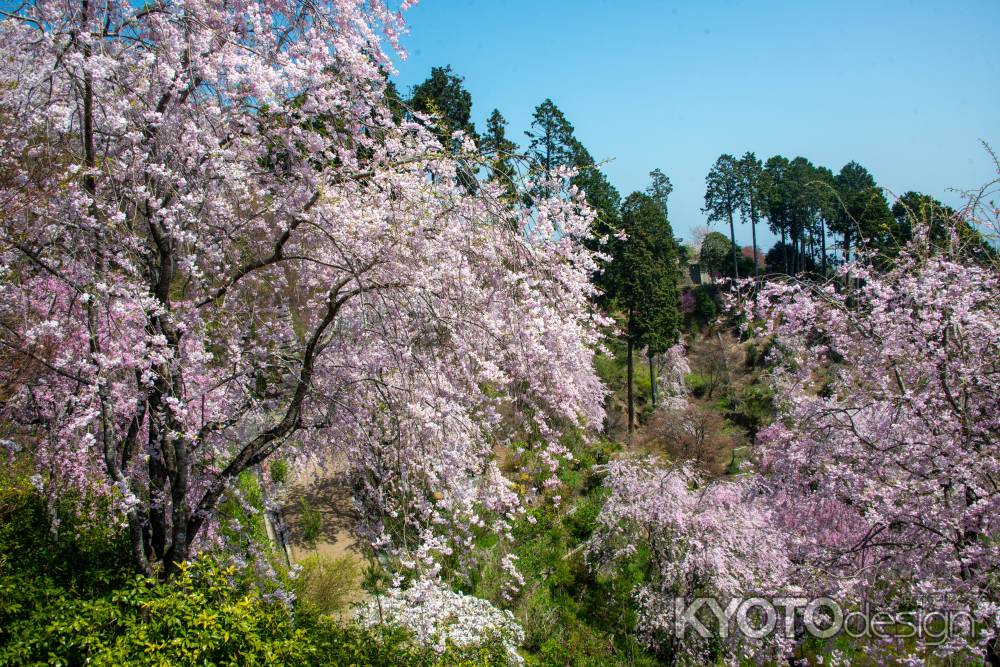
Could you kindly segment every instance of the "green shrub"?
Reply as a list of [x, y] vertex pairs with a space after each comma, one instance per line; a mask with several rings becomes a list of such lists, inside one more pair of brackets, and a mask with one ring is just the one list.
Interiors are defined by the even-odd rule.
[[773, 391], [767, 386], [757, 382], [742, 387], [736, 394], [725, 398], [723, 409], [727, 418], [732, 422], [748, 431], [752, 439], [760, 429], [773, 421], [776, 411], [773, 401]]
[[166, 584], [147, 577], [136, 577], [126, 586], [94, 599], [72, 598], [65, 594], [31, 626], [20, 626], [19, 633], [0, 650], [0, 664], [87, 664], [99, 666], [148, 665], [167, 667], [186, 665], [481, 665], [502, 664], [503, 658], [492, 646], [464, 653], [453, 649], [440, 656], [413, 644], [406, 633], [386, 627], [367, 631], [351, 625], [340, 625], [302, 610], [294, 611], [278, 597], [265, 597], [233, 566], [226, 566], [208, 557], [184, 566], [181, 573]]
[[305, 498], [300, 498], [299, 502], [301, 514], [302, 538], [304, 543], [309, 546], [314, 546], [321, 534], [322, 528], [322, 514], [312, 506]]
[[319, 613], [332, 614], [345, 609], [359, 589], [362, 573], [361, 564], [358, 559], [349, 555], [330, 557], [319, 554], [311, 554], [300, 561], [301, 570], [295, 579], [293, 586], [299, 604], [310, 606]]
[[272, 482], [279, 485], [283, 484], [287, 481], [289, 473], [289, 464], [283, 459], [275, 459], [270, 465], [270, 474]]
[[264, 521], [264, 494], [257, 477], [251, 470], [244, 470], [238, 477], [233, 489], [228, 492], [226, 499], [219, 505], [220, 530], [229, 548], [244, 556], [262, 549], [269, 551], [271, 546]]
[[[390, 628], [363, 629], [353, 624], [342, 625], [319, 613], [318, 604], [294, 604], [276, 590], [276, 582], [256, 580], [249, 568], [239, 569], [207, 554], [196, 559], [168, 582], [134, 574], [122, 527], [106, 524], [91, 526], [77, 519], [74, 500], [50, 508], [24, 476], [10, 475], [12, 465], [0, 466], [0, 665], [156, 665], [160, 666], [209, 665], [396, 665], [466, 667], [506, 664], [504, 648], [490, 644], [471, 650], [448, 649], [442, 656], [413, 643], [406, 632]], [[327, 583], [337, 578], [328, 570], [323, 576]]]
[[694, 311], [692, 315], [694, 320], [700, 324], [705, 325], [713, 321], [718, 314], [720, 309], [717, 301], [715, 285], [700, 285], [695, 287], [692, 291], [695, 303]]
[[699, 373], [690, 373], [685, 376], [685, 384], [692, 395], [700, 398], [705, 396], [709, 388], [712, 384], [712, 379], [707, 375]]

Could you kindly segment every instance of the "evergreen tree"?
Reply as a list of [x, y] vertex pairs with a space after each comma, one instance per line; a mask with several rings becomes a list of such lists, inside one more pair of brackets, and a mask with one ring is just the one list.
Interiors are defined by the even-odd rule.
[[454, 73], [450, 65], [443, 67], [432, 67], [431, 74], [426, 80], [413, 88], [409, 102], [410, 109], [437, 117], [438, 123], [435, 131], [443, 145], [449, 148], [453, 146], [452, 133], [459, 130], [476, 139], [476, 130], [471, 120], [472, 96], [463, 86], [464, 79]]
[[784, 274], [791, 274], [791, 249], [787, 242], [789, 230], [788, 195], [788, 185], [786, 176], [789, 168], [789, 161], [784, 157], [779, 155], [770, 157], [766, 162], [764, 168], [767, 185], [763, 210], [769, 222], [772, 233], [780, 234], [782, 247], [787, 249], [780, 254]]
[[[433, 129], [441, 144], [447, 150], [457, 154], [460, 147], [459, 141], [452, 136], [454, 132], [461, 131], [478, 144], [479, 139], [471, 119], [472, 96], [463, 86], [464, 79], [453, 72], [451, 66], [432, 67], [430, 77], [413, 88], [409, 102], [410, 109], [435, 117], [435, 124]], [[456, 164], [459, 180], [469, 193], [475, 193], [478, 188], [477, 176], [478, 167], [475, 162], [459, 157]]]
[[[621, 202], [620, 195], [596, 165], [590, 153], [574, 135], [574, 129], [563, 113], [550, 99], [546, 99], [534, 111], [531, 127], [525, 134], [530, 138], [528, 153], [534, 163], [547, 175], [560, 166], [576, 169], [576, 174], [570, 182], [584, 192], [588, 203], [595, 211], [594, 234], [598, 237], [605, 237], [619, 228], [619, 209]], [[595, 282], [605, 293], [610, 288], [609, 272], [605, 270], [595, 276]], [[590, 249], [599, 249], [595, 243]]]
[[735, 267], [731, 260], [734, 249], [733, 242], [720, 232], [714, 231], [706, 235], [702, 242], [699, 255], [699, 264], [713, 277], [723, 276], [733, 278], [739, 275], [748, 275], [753, 271], [752, 258], [743, 256], [736, 247], [737, 263]]
[[861, 165], [852, 161], [843, 167], [836, 177], [835, 182], [839, 206], [837, 213], [835, 230], [842, 235], [845, 262], [849, 261], [853, 241], [860, 245], [865, 244], [876, 250], [883, 251], [896, 244], [892, 241], [892, 228], [895, 222], [881, 189], [877, 187], [874, 177]]
[[826, 167], [817, 167], [813, 182], [813, 186], [818, 208], [820, 248], [820, 259], [819, 264], [821, 275], [827, 275], [831, 257], [827, 251], [826, 242], [828, 234], [835, 230], [838, 212], [840, 208], [840, 201], [837, 195], [837, 177]]
[[789, 163], [785, 176], [785, 200], [790, 239], [794, 251], [792, 257], [792, 275], [806, 270], [807, 260], [811, 260], [817, 215], [821, 205], [816, 185], [817, 173], [815, 166], [806, 158], [798, 156]]
[[928, 231], [928, 251], [936, 249], [981, 264], [997, 261], [998, 253], [981, 232], [971, 225], [953, 209], [930, 196], [919, 192], [908, 191], [895, 202], [891, 210], [895, 220], [892, 235], [896, 245], [903, 246], [913, 239], [913, 228], [918, 224], [926, 225]]
[[[628, 428], [630, 433], [635, 425], [634, 392], [634, 349], [645, 347], [649, 357], [665, 350], [677, 340], [680, 323], [677, 284], [677, 251], [671, 228], [660, 202], [646, 193], [634, 192], [626, 198], [622, 206], [621, 230], [624, 234], [624, 240], [614, 237], [608, 249], [612, 257], [608, 270], [610, 288], [608, 294], [614, 306], [625, 318], [625, 331], [627, 362]], [[651, 381], [655, 384], [655, 377], [651, 376]]]
[[724, 154], [717, 159], [706, 179], [705, 205], [703, 212], [707, 213], [709, 222], [728, 221], [730, 230], [730, 238], [732, 246], [732, 262], [735, 278], [739, 278], [737, 251], [734, 228], [734, 214], [740, 207], [741, 180], [739, 163], [732, 155]]
[[660, 204], [665, 216], [669, 221], [668, 204], [668, 199], [673, 190], [673, 186], [669, 178], [658, 168], [650, 172], [651, 183], [645, 192], [651, 197]]
[[753, 152], [746, 152], [739, 161], [740, 183], [740, 209], [744, 220], [749, 220], [751, 225], [754, 266], [754, 275], [757, 276], [759, 272], [758, 261], [758, 250], [756, 234], [756, 226], [762, 211], [766, 206], [768, 183], [767, 175], [761, 162]]
[[560, 109], [549, 98], [535, 108], [530, 130], [524, 132], [529, 138], [529, 154], [547, 176], [555, 167], [572, 165], [579, 146], [574, 136], [574, 129]]
[[577, 171], [576, 175], [571, 179], [571, 183], [585, 192], [588, 203], [596, 212], [595, 231], [598, 235], [605, 235], [615, 228], [618, 222], [621, 203], [621, 198], [619, 193], [596, 164], [588, 150], [578, 141], [574, 139], [573, 146], [573, 160], [572, 165]]
[[486, 130], [480, 140], [480, 148], [489, 161], [490, 180], [499, 182], [504, 189], [509, 203], [513, 203], [516, 196], [515, 180], [516, 176], [514, 164], [512, 159], [518, 148], [517, 144], [507, 138], [506, 133], [507, 122], [499, 110], [494, 109], [486, 124]]

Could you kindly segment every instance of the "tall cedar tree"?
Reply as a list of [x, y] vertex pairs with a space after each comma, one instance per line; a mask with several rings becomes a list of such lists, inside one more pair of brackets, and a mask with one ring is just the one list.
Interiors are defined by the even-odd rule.
[[548, 175], [555, 168], [573, 164], [577, 142], [574, 136], [574, 129], [562, 112], [550, 99], [546, 99], [535, 108], [530, 130], [524, 131], [529, 139], [529, 153], [540, 168]]
[[436, 116], [441, 124], [435, 131], [444, 146], [452, 145], [451, 133], [460, 130], [475, 138], [475, 128], [471, 120], [472, 96], [463, 86], [464, 79], [454, 73], [450, 65], [443, 67], [432, 67], [430, 76], [424, 81], [413, 88], [409, 102], [411, 108], [415, 111]]
[[706, 178], [705, 206], [703, 212], [708, 213], [708, 222], [728, 221], [732, 246], [732, 263], [735, 277], [739, 278], [737, 253], [734, 228], [734, 214], [740, 206], [740, 194], [741, 190], [739, 162], [732, 155], [723, 154], [716, 161]]
[[[528, 153], [534, 164], [547, 175], [553, 170], [562, 167], [574, 168], [577, 172], [570, 182], [585, 193], [588, 204], [596, 211], [593, 230], [595, 237], [606, 237], [619, 227], [620, 195], [596, 165], [590, 153], [575, 136], [573, 127], [563, 113], [549, 98], [534, 109], [531, 128], [525, 132], [529, 139]], [[594, 276], [594, 281], [605, 294], [612, 288], [609, 270], [604, 270]], [[603, 250], [596, 240], [587, 240], [589, 250]], [[538, 192], [533, 194], [544, 196], [546, 192]]]
[[625, 238], [614, 237], [608, 249], [612, 257], [607, 273], [610, 287], [608, 294], [615, 308], [626, 316], [628, 427], [630, 434], [635, 425], [633, 351], [638, 347], [646, 347], [650, 354], [665, 350], [677, 340], [680, 318], [678, 309], [677, 272], [677, 251], [671, 228], [660, 203], [648, 194], [635, 192], [627, 197], [622, 206], [621, 229]]
[[789, 162], [785, 156], [773, 156], [766, 161], [764, 168], [767, 188], [764, 199], [764, 213], [768, 220], [771, 231], [775, 234], [780, 234], [782, 269], [785, 274], [791, 274], [790, 249], [788, 238], [789, 224], [787, 218], [787, 208], [785, 204], [786, 185], [785, 180]]
[[[667, 221], [668, 229], [670, 226], [668, 209], [669, 197], [673, 190], [672, 182], [662, 170], [657, 168], [649, 172], [651, 182], [646, 190], [646, 194], [653, 198], [656, 203], [660, 206]], [[656, 408], [656, 385], [654, 355], [667, 349], [668, 345], [647, 345], [647, 353], [651, 382], [651, 396], [652, 408]], [[673, 245], [676, 251], [678, 266], [686, 263], [680, 242], [675, 238]]]
[[[413, 88], [409, 102], [411, 109], [435, 117], [436, 123], [433, 129], [442, 145], [456, 153], [461, 146], [452, 136], [454, 132], [461, 131], [478, 143], [479, 139], [471, 119], [472, 96], [463, 86], [464, 79], [454, 73], [450, 65], [443, 67], [432, 67], [430, 77]], [[460, 181], [471, 194], [477, 190], [476, 176], [477, 166], [461, 158], [458, 165]]]
[[853, 241], [859, 246], [866, 246], [873, 250], [891, 254], [897, 243], [893, 236], [894, 218], [882, 192], [872, 175], [862, 166], [855, 162], [851, 162], [843, 167], [834, 180], [840, 204], [836, 222], [836, 231], [842, 234], [845, 262], [849, 260]]
[[597, 216], [596, 231], [602, 235], [615, 228], [621, 199], [619, 194], [596, 165], [590, 153], [575, 136], [573, 127], [563, 113], [549, 98], [535, 108], [531, 128], [524, 133], [530, 138], [528, 154], [546, 174], [559, 167], [575, 168], [577, 172], [571, 182], [586, 193], [588, 204], [595, 209]]
[[789, 163], [786, 181], [787, 188], [786, 195], [787, 212], [792, 243], [794, 250], [792, 271], [796, 274], [806, 270], [806, 263], [810, 259], [806, 244], [813, 240], [817, 212], [819, 208], [819, 201], [814, 183], [816, 178], [816, 169], [809, 159], [799, 156]]
[[755, 278], [759, 274], [758, 261], [758, 249], [756, 233], [756, 226], [765, 204], [767, 189], [767, 178], [762, 163], [753, 152], [746, 152], [739, 162], [740, 188], [740, 210], [745, 221], [749, 220], [751, 227]]
[[828, 269], [827, 236], [833, 222], [836, 218], [838, 209], [835, 182], [835, 176], [828, 167], [816, 167], [813, 186], [818, 208], [820, 251], [820, 260], [821, 274], [826, 277]]
[[668, 200], [673, 191], [673, 186], [668, 176], [664, 174], [658, 167], [649, 173], [651, 181], [650, 186], [646, 189], [646, 193], [654, 199], [660, 205], [663, 210], [665, 216], [669, 221], [668, 204]]
[[797, 157], [790, 161], [782, 156], [775, 156], [767, 160], [763, 170], [768, 188], [761, 199], [773, 233], [781, 235], [781, 247], [788, 251], [781, 253], [785, 272], [791, 275], [797, 274], [814, 263], [806, 252], [807, 242], [815, 251], [817, 218], [821, 210], [822, 200], [821, 175], [809, 160], [803, 157]]
[[516, 143], [507, 138], [506, 131], [507, 121], [498, 109], [494, 109], [486, 124], [486, 130], [480, 139], [480, 147], [489, 162], [489, 180], [498, 182], [504, 189], [509, 204], [513, 204], [516, 191], [515, 182], [515, 172], [513, 157], [518, 148]]

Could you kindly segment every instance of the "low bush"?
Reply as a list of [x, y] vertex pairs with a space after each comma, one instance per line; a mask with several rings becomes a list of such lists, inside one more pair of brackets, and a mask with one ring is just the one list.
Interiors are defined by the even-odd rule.
[[[391, 627], [362, 628], [353, 624], [339, 624], [324, 614], [316, 596], [305, 595], [310, 602], [299, 604], [273, 582], [258, 581], [251, 569], [240, 569], [208, 553], [182, 566], [180, 573], [168, 581], [134, 574], [120, 527], [85, 525], [76, 520], [72, 505], [50, 507], [29, 481], [0, 475], [0, 665], [152, 665], [170, 667], [189, 665], [395, 665], [467, 667], [505, 664], [507, 657], [502, 647], [490, 643], [470, 648], [447, 647], [441, 654], [416, 643], [410, 633]], [[309, 567], [307, 581], [318, 587], [341, 578], [345, 570], [339, 565]], [[321, 598], [332, 604], [329, 590]]]
[[359, 589], [362, 576], [362, 567], [358, 559], [349, 555], [330, 557], [319, 554], [312, 554], [302, 559], [298, 564], [301, 568], [293, 583], [293, 588], [299, 605], [307, 605], [323, 614], [333, 614], [344, 610], [355, 596]]

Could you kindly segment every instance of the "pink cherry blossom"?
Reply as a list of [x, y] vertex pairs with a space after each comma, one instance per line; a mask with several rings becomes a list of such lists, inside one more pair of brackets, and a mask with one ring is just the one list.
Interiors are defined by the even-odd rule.
[[136, 564], [147, 572], [182, 560], [214, 540], [216, 509], [239, 473], [282, 451], [286, 457], [335, 456], [347, 461], [365, 532], [377, 545], [434, 572], [436, 559], [465, 552], [476, 527], [505, 534], [522, 503], [493, 460], [495, 447], [526, 435], [554, 463], [562, 429], [602, 423], [604, 392], [590, 365], [602, 318], [591, 312], [593, 257], [582, 245], [592, 215], [580, 196], [568, 195], [564, 173], [541, 189], [553, 196], [511, 209], [489, 182], [474, 196], [455, 178], [458, 163], [480, 159], [473, 153], [451, 157], [423, 125], [409, 118], [396, 122], [386, 102], [384, 72], [406, 26], [381, 0], [132, 2], [42, 1], [26, 3], [0, 23], [4, 54], [0, 67], [0, 204], [3, 210], [0, 257], [0, 339], [6, 359], [27, 370], [3, 405], [4, 416], [23, 431], [51, 495], [106, 495], [129, 528]]

